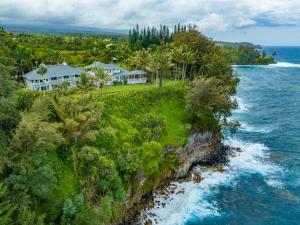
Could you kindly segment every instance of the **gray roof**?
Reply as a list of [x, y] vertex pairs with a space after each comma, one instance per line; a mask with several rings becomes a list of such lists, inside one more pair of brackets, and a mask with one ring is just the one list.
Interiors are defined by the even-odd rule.
[[86, 68], [91, 69], [91, 68], [100, 67], [104, 69], [117, 69], [125, 71], [123, 70], [126, 70], [114, 64], [106, 64], [102, 62], [98, 61], [94, 63], [87, 66], [86, 67]]
[[122, 72], [113, 74], [113, 76], [122, 76], [135, 75], [148, 74], [144, 71], [140, 70], [129, 71], [118, 66], [114, 64], [106, 64], [99, 61], [98, 61], [94, 63], [90, 65], [89, 65], [85, 68], [90, 69], [97, 67], [100, 67], [104, 69], [118, 69]]
[[58, 77], [74, 75], [79, 75], [86, 72], [84, 70], [76, 67], [72, 67], [68, 65], [60, 64], [56, 65], [47, 65], [47, 73], [42, 76], [41, 75], [37, 73], [38, 69], [36, 69], [30, 72], [23, 75], [23, 77], [30, 80], [47, 79], [53, 77]]

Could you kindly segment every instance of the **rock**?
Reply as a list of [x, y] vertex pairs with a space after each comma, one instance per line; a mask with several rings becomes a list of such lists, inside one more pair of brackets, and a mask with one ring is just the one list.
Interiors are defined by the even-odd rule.
[[218, 135], [214, 135], [211, 133], [206, 132], [202, 133], [195, 133], [191, 134], [188, 140], [188, 144], [184, 147], [176, 148], [171, 148], [167, 149], [167, 152], [172, 153], [176, 153], [178, 156], [180, 165], [177, 172], [177, 178], [182, 178], [187, 176], [189, 172], [193, 165], [203, 162], [209, 162], [213, 160], [211, 156], [213, 153], [211, 152], [218, 152], [221, 150], [223, 150], [220, 142], [220, 138]]
[[150, 221], [149, 219], [145, 221], [144, 225], [152, 225], [151, 219]]
[[200, 183], [202, 179], [201, 174], [200, 172], [196, 172], [198, 173], [194, 173], [193, 176], [193, 181], [196, 183]]

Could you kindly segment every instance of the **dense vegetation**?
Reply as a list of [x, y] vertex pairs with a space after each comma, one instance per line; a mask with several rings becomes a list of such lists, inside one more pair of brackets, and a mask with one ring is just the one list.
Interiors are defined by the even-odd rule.
[[[237, 105], [232, 99], [238, 80], [226, 60], [224, 51], [210, 40], [194, 30], [176, 32], [170, 41], [157, 44], [145, 49], [137, 50], [127, 44], [115, 44], [112, 53], [109, 47], [103, 47], [103, 52], [78, 60], [75, 64], [86, 64], [90, 60], [114, 57], [120, 58], [126, 67], [145, 69], [153, 76], [148, 82], [157, 83], [138, 90], [121, 88], [115, 93], [102, 92], [90, 82], [88, 75], [82, 75], [77, 88], [67, 89], [63, 84], [53, 91], [43, 92], [34, 92], [22, 88], [22, 84], [15, 75], [29, 70], [39, 54], [45, 52], [38, 62], [50, 63], [50, 58], [55, 64], [61, 59], [48, 57], [54, 51], [61, 55], [68, 51], [63, 60], [70, 62], [76, 58], [76, 51], [86, 53], [86, 48], [102, 47], [104, 40], [95, 37], [85, 38], [74, 37], [69, 42], [67, 36], [57, 40], [55, 36], [21, 36], [15, 37], [1, 29], [0, 37], [0, 224], [13, 224], [22, 225], [45, 224], [50, 225], [55, 224], [70, 225], [119, 224], [126, 216], [127, 210], [135, 204], [137, 197], [150, 192], [165, 176], [175, 170], [178, 165], [177, 156], [164, 151], [167, 146], [179, 147], [185, 145], [189, 133], [195, 131], [209, 131], [219, 133], [222, 126], [235, 126], [225, 119]], [[17, 58], [16, 53], [23, 50], [27, 53]], [[27, 59], [27, 54], [32, 55], [27, 64], [23, 60]], [[123, 54], [124, 48], [130, 55]]]
[[265, 65], [273, 63], [275, 63], [274, 58], [276, 54], [274, 51], [271, 56], [266, 54], [265, 50], [264, 50], [259, 46], [255, 46], [249, 43], [222, 43], [223, 48], [227, 59], [230, 64], [243, 65]]

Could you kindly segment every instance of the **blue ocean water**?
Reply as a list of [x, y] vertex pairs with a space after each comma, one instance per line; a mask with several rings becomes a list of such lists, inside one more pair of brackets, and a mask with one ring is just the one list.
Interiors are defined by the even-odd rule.
[[231, 156], [229, 164], [222, 173], [217, 171], [203, 171], [202, 175], [204, 179], [201, 183], [195, 184], [191, 182], [175, 183], [178, 189], [183, 189], [184, 193], [173, 195], [168, 200], [160, 199], [165, 203], [164, 207], [153, 208], [152, 213], [156, 214], [156, 219], [152, 220], [154, 224], [167, 225], [220, 225], [224, 224], [233, 225], [247, 224], [252, 225], [300, 225], [300, 219], [300, 47], [266, 47], [267, 53], [277, 52], [276, 58], [277, 64], [265, 66], [246, 66], [234, 67], [235, 71], [239, 74], [240, 80], [236, 97], [240, 105], [239, 109], [234, 112], [232, 118], [241, 122], [241, 126], [237, 133], [231, 137], [227, 137], [225, 143], [235, 147], [240, 147], [241, 151]]

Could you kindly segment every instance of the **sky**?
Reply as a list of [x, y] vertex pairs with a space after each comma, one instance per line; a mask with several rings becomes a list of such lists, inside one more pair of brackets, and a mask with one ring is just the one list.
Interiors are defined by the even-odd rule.
[[196, 24], [201, 32], [216, 40], [229, 41], [247, 41], [264, 45], [300, 45], [300, 0], [0, 0], [0, 24], [53, 24], [57, 26], [67, 25], [96, 28], [127, 29], [138, 23], [141, 26], [159, 26], [159, 24], [165, 24], [172, 27], [179, 22], [182, 24]]

